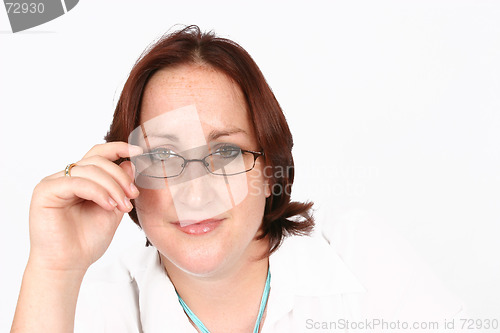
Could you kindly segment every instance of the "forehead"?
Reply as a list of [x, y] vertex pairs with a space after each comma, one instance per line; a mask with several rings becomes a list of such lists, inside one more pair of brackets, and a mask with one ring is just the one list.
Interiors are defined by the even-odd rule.
[[217, 127], [224, 126], [231, 124], [247, 128], [249, 127], [246, 103], [240, 88], [236, 83], [224, 74], [210, 67], [201, 65], [184, 65], [172, 68], [161, 69], [152, 76], [145, 88], [141, 106], [141, 123], [149, 120], [171, 111], [190, 105], [195, 105], [201, 122]]

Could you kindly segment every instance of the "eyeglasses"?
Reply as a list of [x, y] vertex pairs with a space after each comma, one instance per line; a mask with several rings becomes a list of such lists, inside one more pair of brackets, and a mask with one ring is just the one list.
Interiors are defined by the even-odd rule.
[[200, 162], [210, 174], [224, 176], [230, 176], [248, 172], [254, 168], [257, 158], [264, 155], [264, 152], [259, 152], [242, 149], [236, 146], [228, 146], [226, 145], [219, 148], [214, 152], [201, 159], [187, 159], [167, 148], [156, 148], [149, 152], [133, 157], [130, 159], [135, 166], [138, 173], [143, 176], [154, 178], [171, 178], [179, 176], [190, 162]]

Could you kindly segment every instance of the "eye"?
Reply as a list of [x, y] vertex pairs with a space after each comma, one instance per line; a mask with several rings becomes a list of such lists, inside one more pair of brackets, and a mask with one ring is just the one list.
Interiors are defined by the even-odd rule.
[[214, 153], [212, 154], [223, 158], [233, 158], [237, 156], [241, 153], [241, 148], [231, 145], [225, 145], [216, 149]]
[[153, 160], [155, 160], [164, 161], [177, 156], [172, 150], [164, 148], [155, 148], [157, 149], [153, 149], [149, 154]]

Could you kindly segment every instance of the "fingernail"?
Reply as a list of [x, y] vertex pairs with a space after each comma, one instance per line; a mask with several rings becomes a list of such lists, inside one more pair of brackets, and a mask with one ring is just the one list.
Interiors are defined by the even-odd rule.
[[124, 204], [128, 209], [132, 209], [133, 207], [129, 199], [127, 198], [124, 199]]
[[116, 207], [117, 207], [118, 204], [110, 197], [109, 197], [108, 201], [111, 206]]
[[132, 193], [136, 194], [140, 192], [139, 191], [135, 185], [133, 184], [135, 183], [131, 183], [130, 185], [130, 189]]

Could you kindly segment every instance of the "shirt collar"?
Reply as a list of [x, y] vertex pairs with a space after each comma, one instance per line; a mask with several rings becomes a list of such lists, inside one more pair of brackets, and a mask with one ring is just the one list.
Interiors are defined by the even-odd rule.
[[196, 329], [191, 325], [180, 304], [174, 287], [167, 275], [162, 265], [156, 248], [152, 247], [144, 248], [139, 258], [133, 260], [137, 265], [134, 270], [130, 272], [137, 286], [141, 325], [144, 332], [163, 332], [166, 326], [173, 332], [196, 332]]
[[[267, 326], [275, 322], [292, 310], [297, 296], [321, 297], [357, 292], [365, 292], [365, 289], [332, 247], [323, 237], [294, 236], [285, 239], [279, 249], [270, 256], [271, 288], [265, 321]], [[128, 258], [136, 263], [135, 268], [130, 272], [137, 285], [141, 322], [144, 331], [152, 332], [167, 325], [170, 329], [176, 332], [195, 332], [178, 301], [175, 289], [165, 273], [155, 247], [149, 247], [137, 254], [138, 258]]]

